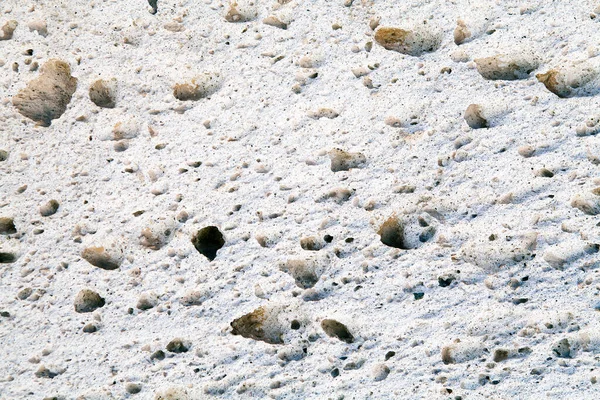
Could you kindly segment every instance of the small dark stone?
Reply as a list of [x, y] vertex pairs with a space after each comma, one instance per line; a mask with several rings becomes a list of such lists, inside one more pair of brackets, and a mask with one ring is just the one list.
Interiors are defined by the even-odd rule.
[[299, 321], [297, 320], [293, 320], [291, 323], [291, 329], [296, 330], [300, 329], [300, 325], [301, 326]]
[[90, 323], [88, 324], [86, 324], [83, 328], [83, 332], [86, 333], [93, 333], [97, 331], [97, 327], [94, 324]]
[[386, 361], [395, 356], [396, 353], [393, 351], [388, 351], [385, 355], [385, 361]]
[[543, 373], [543, 369], [541, 368], [533, 368], [530, 372], [531, 375], [542, 375]]
[[25, 300], [33, 293], [33, 289], [31, 287], [27, 287], [25, 288], [24, 288], [17, 293], [17, 298], [20, 300]]
[[0, 314], [1, 317], [9, 318], [10, 317], [10, 313], [6, 311], [1, 311]]
[[416, 292], [414, 293], [413, 293], [415, 301], [416, 300], [418, 300], [423, 299], [424, 295], [424, 293], [420, 292]]
[[165, 354], [162, 350], [158, 350], [154, 352], [150, 357], [151, 360], [155, 360], [155, 359], [160, 361], [165, 359]]
[[152, 9], [151, 14], [156, 14], [158, 10], [157, 4], [158, 0], [148, 0], [148, 2], [150, 6]]
[[0, 234], [13, 234], [17, 232], [16, 228], [14, 224], [13, 218], [4, 217], [0, 217]]
[[489, 376], [488, 376], [481, 374], [480, 374], [478, 378], [478, 383], [482, 386], [483, 386], [488, 383], [490, 379]]
[[199, 230], [192, 238], [192, 242], [197, 251], [212, 261], [216, 258], [218, 250], [224, 246], [225, 242], [223, 235], [216, 226], [208, 226]]
[[348, 238], [346, 238], [345, 241], [347, 243], [352, 243], [354, 240], [354, 238], [350, 237]]
[[436, 231], [435, 227], [431, 226], [430, 226], [423, 230], [419, 236], [419, 241], [423, 243], [424, 243], [432, 239], [435, 235]]
[[527, 355], [532, 353], [532, 352], [531, 348], [527, 347], [522, 347], [524, 348], [519, 348], [518, 351], [519, 354], [523, 354]]
[[0, 162], [6, 161], [8, 158], [8, 152], [5, 150], [0, 150]]
[[320, 337], [320, 335], [316, 333], [312, 333], [314, 334], [310, 334], [308, 337], [309, 342], [316, 342]]
[[44, 366], [40, 366], [38, 370], [35, 372], [35, 376], [39, 378], [47, 378], [52, 379], [60, 374], [61, 373], [51, 371]]
[[360, 360], [356, 362], [349, 362], [345, 365], [343, 369], [346, 370], [355, 370], [359, 369], [363, 366], [364, 362], [364, 360]]
[[527, 298], [516, 298], [512, 300], [513, 304], [518, 305], [523, 304], [529, 301], [528, 300]]
[[332, 236], [328, 234], [326, 234], [323, 239], [327, 243], [331, 243], [333, 240], [333, 236]]
[[552, 178], [554, 175], [555, 174], [551, 171], [545, 168], [540, 168], [542, 169], [538, 170], [538, 175], [542, 177]]
[[404, 225], [394, 214], [382, 224], [378, 232], [381, 242], [385, 245], [391, 247], [407, 250], [411, 249], [405, 239], [404, 229]]
[[509, 354], [508, 351], [507, 351], [503, 349], [496, 349], [493, 356], [493, 361], [496, 362], [501, 362], [507, 359], [508, 359]]
[[0, 263], [11, 263], [15, 262], [17, 258], [15, 254], [3, 252], [0, 252]]
[[338, 376], [339, 376], [340, 373], [338, 368], [334, 368], [331, 372], [331, 376], [335, 378]]
[[175, 353], [180, 353], [187, 352], [189, 349], [184, 343], [181, 339], [175, 339], [173, 340], [167, 344], [167, 348], [166, 346], [167, 351]]
[[322, 328], [328, 336], [338, 338], [338, 339], [347, 343], [354, 343], [354, 338], [345, 325], [337, 321], [330, 319], [324, 319], [321, 323]]
[[443, 277], [438, 277], [438, 283], [440, 287], [446, 287], [450, 286], [452, 282], [456, 279], [454, 276], [450, 275], [451, 276]]
[[143, 210], [138, 210], [140, 211], [135, 211], [133, 214], [133, 216], [137, 217], [143, 214], [144, 214], [145, 211]]
[[426, 219], [421, 216], [420, 215], [417, 219], [419, 226], [424, 227], [428, 227], [429, 225], [429, 224]]

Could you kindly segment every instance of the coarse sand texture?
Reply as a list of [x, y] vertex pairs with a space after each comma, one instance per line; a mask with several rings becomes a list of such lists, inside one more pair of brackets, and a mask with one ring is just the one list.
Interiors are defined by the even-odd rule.
[[113, 400], [295, 399], [600, 400], [600, 0], [475, 0], [0, 0], [0, 399]]

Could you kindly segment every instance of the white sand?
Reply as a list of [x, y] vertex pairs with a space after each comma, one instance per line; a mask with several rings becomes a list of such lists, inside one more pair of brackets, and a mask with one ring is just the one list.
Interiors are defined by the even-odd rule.
[[[0, 41], [0, 147], [8, 156], [0, 165], [0, 217], [13, 218], [16, 232], [0, 234], [0, 252], [9, 260], [0, 267], [0, 399], [203, 399], [207, 398], [346, 399], [597, 399], [600, 347], [598, 251], [600, 198], [591, 192], [599, 184], [600, 143], [596, 135], [599, 110], [600, 11], [595, 1], [426, 1], [309, 0], [239, 2], [235, 13], [221, 1], [160, 0], [154, 16], [145, 0], [125, 1], [41, 0], [37, 1], [3, 0], [0, 4], [0, 28], [13, 19], [18, 23], [11, 39]], [[45, 127], [20, 114], [13, 100], [41, 71], [29, 71], [53, 58], [65, 61], [78, 85], [64, 112]], [[411, 57], [375, 44], [370, 22], [379, 17], [381, 27], [417, 28], [420, 45], [433, 45], [436, 50]], [[517, 80], [486, 80], [473, 60], [499, 54], [512, 62], [538, 66]], [[266, 311], [265, 334], [284, 344], [273, 344], [232, 334], [231, 322], [264, 305]], [[196, 250], [190, 239], [205, 226], [217, 226], [226, 241], [212, 262]], [[384, 245], [377, 231], [394, 212], [405, 224], [407, 251]], [[115, 108], [100, 108], [90, 101], [89, 88], [97, 79], [116, 79]], [[553, 94], [534, 76], [555, 68], [568, 68], [559, 79], [572, 86], [569, 99]], [[363, 154], [366, 160], [345, 171], [332, 172], [329, 152], [335, 148]], [[97, 268], [81, 257], [84, 248], [105, 246], [119, 266], [112, 270]], [[99, 293], [106, 304], [89, 313], [75, 312], [76, 297], [83, 288]], [[176, 100], [172, 88], [194, 80], [208, 91], [198, 100]], [[351, 344], [326, 335], [320, 324], [326, 318], [344, 323], [354, 339]], [[478, 104], [489, 128], [471, 129], [462, 117], [469, 104]], [[453, 34], [460, 18], [473, 35], [458, 47]], [[39, 208], [54, 198], [60, 205], [55, 215], [41, 216]], [[299, 242], [314, 235], [322, 250], [304, 250]], [[188, 352], [167, 351], [168, 343], [178, 337]], [[415, 187], [412, 193], [399, 193], [402, 185]], [[150, 358], [160, 349], [165, 359]]]

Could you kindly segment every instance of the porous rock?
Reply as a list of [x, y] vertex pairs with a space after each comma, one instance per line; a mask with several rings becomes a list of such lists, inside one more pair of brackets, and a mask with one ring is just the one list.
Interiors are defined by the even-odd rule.
[[50, 126], [52, 120], [57, 119], [65, 112], [68, 105], [77, 86], [77, 79], [71, 76], [71, 71], [70, 67], [66, 62], [55, 59], [51, 59], [42, 66], [39, 77], [29, 82], [26, 87], [18, 92], [12, 99], [13, 104], [18, 111], [24, 116], [36, 122], [40, 125], [46, 127]]
[[432, 52], [438, 49], [441, 43], [441, 36], [438, 32], [420, 27], [416, 27], [412, 29], [406, 29], [395, 27], [379, 27], [375, 32], [374, 38], [377, 43], [386, 49], [413, 56], [419, 56], [426, 52]]

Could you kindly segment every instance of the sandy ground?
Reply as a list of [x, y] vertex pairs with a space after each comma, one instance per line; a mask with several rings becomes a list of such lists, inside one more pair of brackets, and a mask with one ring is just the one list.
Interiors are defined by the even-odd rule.
[[600, 9], [595, 1], [492, 1], [242, 0], [236, 2], [158, 0], [155, 10], [145, 1], [3, 0], [0, 4], [0, 284], [0, 399], [196, 399], [219, 398], [330, 399], [595, 399], [599, 397], [600, 328], [599, 177]]

